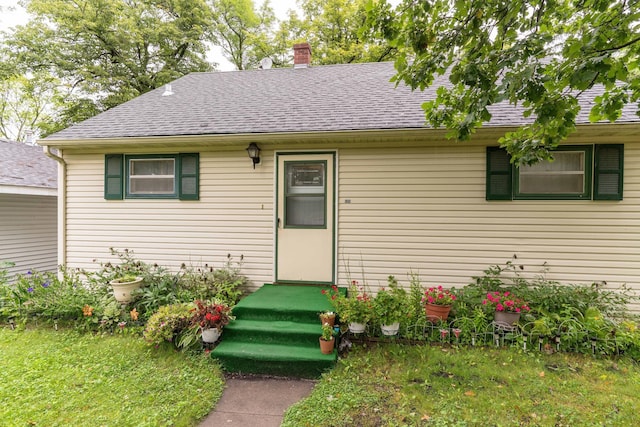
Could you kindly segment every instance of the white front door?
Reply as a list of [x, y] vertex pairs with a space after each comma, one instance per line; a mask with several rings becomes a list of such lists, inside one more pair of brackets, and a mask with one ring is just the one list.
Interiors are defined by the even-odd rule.
[[334, 207], [335, 193], [334, 185], [335, 153], [316, 153], [302, 154], [278, 153], [277, 158], [277, 185], [276, 282], [287, 282], [333, 283], [334, 273], [334, 235], [335, 211]]

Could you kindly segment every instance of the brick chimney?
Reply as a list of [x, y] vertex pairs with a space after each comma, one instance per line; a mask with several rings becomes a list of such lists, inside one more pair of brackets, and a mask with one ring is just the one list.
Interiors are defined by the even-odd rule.
[[306, 68], [310, 66], [311, 60], [311, 49], [310, 44], [305, 42], [305, 43], [294, 44], [293, 48], [294, 50], [294, 68]]

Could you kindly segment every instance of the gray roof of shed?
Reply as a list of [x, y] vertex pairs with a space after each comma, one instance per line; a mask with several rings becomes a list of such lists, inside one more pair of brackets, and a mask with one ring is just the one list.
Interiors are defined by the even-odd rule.
[[[289, 68], [225, 72], [193, 73], [171, 82], [173, 96], [162, 96], [165, 87], [154, 90], [46, 138], [63, 140], [105, 138], [192, 135], [211, 135], [296, 132], [312, 132], [422, 128], [426, 127], [421, 103], [434, 98], [438, 87], [449, 84], [446, 77], [438, 77], [432, 86], [423, 92], [413, 91], [402, 83], [396, 87], [389, 79], [396, 73], [392, 62], [331, 65], [295, 69]], [[504, 102], [490, 107], [494, 118], [486, 126], [511, 126], [523, 124], [527, 121], [522, 116], [522, 108]], [[594, 96], [600, 91], [594, 89], [584, 92], [581, 97], [582, 109], [578, 117], [578, 124], [589, 123], [588, 116]], [[633, 108], [626, 108], [619, 122], [639, 122]]]
[[42, 147], [0, 139], [0, 185], [19, 186], [26, 187], [57, 188], [57, 162], [46, 156], [43, 152]]

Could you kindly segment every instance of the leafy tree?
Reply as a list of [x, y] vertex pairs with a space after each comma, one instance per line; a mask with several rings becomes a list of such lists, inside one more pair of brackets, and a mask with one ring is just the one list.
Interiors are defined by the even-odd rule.
[[49, 125], [46, 132], [52, 132], [89, 117], [162, 85], [189, 72], [210, 70], [211, 66], [206, 61], [205, 31], [211, 25], [211, 11], [204, 0], [78, 0], [73, 2], [65, 0], [23, 0], [31, 19], [27, 25], [17, 27], [13, 33], [5, 36], [0, 56], [11, 61], [14, 75], [27, 75], [31, 73], [47, 73], [68, 85], [72, 90], [55, 122]]
[[233, 64], [239, 70], [243, 70], [256, 67], [260, 59], [272, 55], [273, 51], [271, 47], [272, 29], [275, 19], [275, 15], [267, 0], [263, 4], [257, 11], [253, 0], [212, 0], [213, 16], [213, 24], [211, 31], [214, 43], [222, 47], [223, 56]]
[[57, 79], [45, 74], [40, 73], [29, 76], [12, 76], [0, 81], [0, 136], [10, 140], [25, 141], [31, 131], [36, 136], [47, 132], [48, 127], [53, 118], [54, 110], [53, 106], [61, 104], [63, 97]]
[[489, 107], [503, 101], [523, 106], [525, 117], [531, 117], [533, 122], [503, 136], [499, 141], [512, 155], [516, 164], [529, 164], [552, 157], [552, 150], [575, 129], [576, 116], [579, 111], [578, 98], [584, 91], [596, 87], [602, 87], [603, 93], [595, 98], [595, 103], [590, 112], [590, 121], [616, 120], [625, 104], [638, 102], [640, 98], [640, 0], [426, 0], [422, 1], [404, 0], [394, 9], [385, 0], [371, 0], [368, 5], [369, 25], [398, 49], [395, 80], [421, 90], [432, 85], [436, 75], [448, 74], [450, 86], [438, 88], [436, 99], [424, 105], [427, 121], [434, 126], [447, 126], [451, 131], [449, 136], [467, 140], [476, 129], [491, 118]]
[[281, 30], [289, 33], [289, 39], [293, 41], [307, 41], [311, 44], [313, 62], [317, 64], [332, 64], [358, 62], [376, 62], [393, 59], [396, 50], [380, 38], [374, 39], [374, 33], [362, 31], [362, 27], [367, 18], [366, 9], [367, 0], [299, 0], [303, 15], [300, 19], [297, 14], [293, 14], [281, 26]]

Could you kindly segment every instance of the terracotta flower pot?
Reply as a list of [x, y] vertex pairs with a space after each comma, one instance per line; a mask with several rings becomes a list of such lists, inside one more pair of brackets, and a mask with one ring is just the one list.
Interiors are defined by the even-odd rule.
[[332, 328], [335, 324], [335, 320], [336, 316], [335, 314], [331, 315], [327, 315], [321, 314], [320, 317], [321, 324], [323, 325], [326, 323], [328, 323]]
[[331, 337], [333, 338], [329, 341], [324, 340], [321, 338], [319, 338], [320, 348], [322, 353], [325, 354], [330, 354], [334, 352], [335, 337]]
[[425, 306], [425, 312], [428, 320], [433, 323], [437, 323], [441, 321], [446, 321], [451, 309], [451, 305], [439, 305], [427, 303]]

